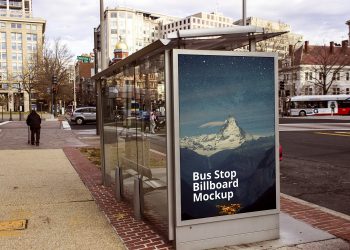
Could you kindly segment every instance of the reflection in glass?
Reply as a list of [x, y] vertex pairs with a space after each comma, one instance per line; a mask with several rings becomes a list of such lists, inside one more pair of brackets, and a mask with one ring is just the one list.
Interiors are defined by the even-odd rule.
[[[144, 216], [155, 223], [163, 233], [167, 234], [168, 223], [166, 157], [166, 126], [164, 60], [164, 55], [159, 55], [142, 62], [138, 65], [125, 67], [122, 72], [108, 78], [103, 87], [103, 126], [105, 161], [105, 176], [114, 183], [115, 170], [117, 166], [122, 169], [122, 194], [124, 199], [132, 201], [134, 193], [134, 179], [138, 178], [142, 181], [141, 200], [141, 209]], [[151, 133], [151, 118], [153, 114], [155, 124], [154, 133]]]

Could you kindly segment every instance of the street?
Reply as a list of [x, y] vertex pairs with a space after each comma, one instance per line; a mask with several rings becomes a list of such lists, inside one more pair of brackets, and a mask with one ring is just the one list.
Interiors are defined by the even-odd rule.
[[[281, 177], [281, 192], [328, 208], [343, 213], [350, 215], [350, 168], [349, 164], [350, 160], [350, 121], [348, 117], [330, 118], [308, 118], [284, 118], [280, 119], [280, 141], [283, 147], [283, 160], [280, 167]], [[96, 128], [96, 123], [88, 123], [90, 124], [79, 125], [71, 124], [72, 131], [77, 134], [83, 139], [87, 136], [93, 136]], [[154, 150], [165, 153], [164, 142], [164, 137], [151, 135], [152, 147]]]
[[[350, 125], [349, 120], [344, 120], [342, 117], [337, 120], [333, 119], [285, 118], [280, 120], [280, 142], [283, 147], [283, 160], [281, 163], [281, 192], [325, 207], [346, 214], [350, 215], [350, 173], [349, 168], [350, 154]], [[320, 130], [323, 128], [327, 128], [327, 130]], [[295, 123], [295, 126], [290, 126]]]

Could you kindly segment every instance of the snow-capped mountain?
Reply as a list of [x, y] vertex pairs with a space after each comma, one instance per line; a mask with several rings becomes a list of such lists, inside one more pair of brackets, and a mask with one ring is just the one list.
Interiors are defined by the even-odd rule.
[[247, 133], [241, 128], [238, 125], [234, 117], [230, 116], [225, 122], [225, 123], [218, 133], [212, 134], [198, 135], [200, 136], [185, 137], [180, 139], [180, 144], [181, 148], [187, 148], [192, 150], [201, 155], [210, 156], [220, 151], [228, 149], [234, 149], [238, 147], [245, 142], [258, 138]]

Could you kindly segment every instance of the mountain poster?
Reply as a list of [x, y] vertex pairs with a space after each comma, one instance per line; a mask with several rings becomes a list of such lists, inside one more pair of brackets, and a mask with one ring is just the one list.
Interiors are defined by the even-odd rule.
[[215, 55], [185, 54], [179, 53], [178, 58], [179, 123], [181, 210], [181, 221], [219, 216], [276, 209], [276, 185], [275, 98], [275, 58], [270, 56]]

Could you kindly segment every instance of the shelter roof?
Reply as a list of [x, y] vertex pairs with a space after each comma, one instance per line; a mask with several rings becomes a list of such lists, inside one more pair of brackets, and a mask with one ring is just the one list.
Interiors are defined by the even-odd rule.
[[152, 43], [140, 50], [93, 76], [92, 79], [98, 79], [104, 77], [109, 77], [122, 71], [125, 66], [132, 65], [138, 65], [144, 60], [168, 50], [175, 49], [175, 48], [182, 49], [209, 50], [224, 50], [228, 51], [247, 46], [253, 41], [257, 42], [272, 38], [286, 33], [288, 32], [278, 32], [266, 33], [264, 29], [256, 26], [232, 26], [234, 27], [190, 30], [181, 30], [168, 35], [167, 39], [160, 39]]

